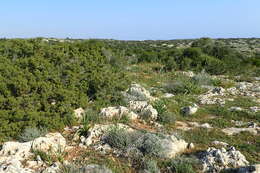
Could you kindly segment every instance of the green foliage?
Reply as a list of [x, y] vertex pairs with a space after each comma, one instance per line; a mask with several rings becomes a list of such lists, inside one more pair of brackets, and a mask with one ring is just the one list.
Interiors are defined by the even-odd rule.
[[[66, 125], [70, 125], [74, 124], [73, 110], [79, 107], [86, 107], [89, 101], [98, 102], [100, 106], [108, 104], [116, 104], [121, 98], [120, 91], [125, 90], [128, 82], [123, 71], [119, 69], [120, 63], [113, 60], [114, 58], [108, 59], [104, 52], [105, 46], [101, 41], [92, 40], [88, 41], [63, 42], [46, 42], [39, 39], [31, 39], [25, 40], [16, 39], [12, 40], [0, 40], [0, 78], [1, 82], [0, 87], [0, 139], [4, 140], [11, 137], [17, 137], [25, 127], [42, 127], [48, 129], [61, 129]], [[112, 56], [117, 58], [117, 53], [113, 53]]]
[[149, 133], [145, 133], [143, 136], [138, 139], [135, 143], [136, 148], [138, 148], [143, 154], [143, 155], [151, 157], [154, 157], [159, 156], [163, 149], [162, 146], [160, 142], [160, 137], [154, 134]]
[[105, 140], [106, 144], [107, 143], [112, 147], [117, 148], [123, 150], [124, 150], [136, 140], [136, 139], [141, 135], [137, 133], [133, 133], [127, 132], [127, 130], [126, 129], [116, 126], [109, 129], [109, 130], [104, 140]]
[[158, 119], [157, 119], [160, 123], [165, 124], [173, 124], [175, 121], [175, 117], [172, 113], [168, 112], [167, 108], [166, 103], [164, 100], [157, 100], [153, 103], [153, 107], [157, 110], [158, 114]]
[[167, 92], [177, 94], [199, 94], [203, 92], [204, 90], [197, 84], [195, 80], [193, 80], [190, 78], [184, 75], [177, 75], [173, 80], [167, 83], [164, 87], [164, 88], [166, 91]]
[[179, 157], [177, 158], [176, 158], [170, 161], [167, 165], [169, 168], [170, 166], [171, 171], [175, 173], [195, 173], [195, 171], [193, 167], [198, 164], [198, 161], [196, 159], [192, 158]]
[[91, 127], [93, 125], [96, 123], [102, 122], [101, 121], [101, 119], [97, 111], [96, 111], [92, 109], [87, 109], [86, 111], [85, 109], [85, 114], [82, 120], [82, 123], [83, 127], [79, 129], [78, 133], [79, 133], [80, 136], [86, 136], [88, 135], [88, 131]]
[[143, 169], [149, 172], [150, 173], [160, 173], [160, 169], [159, 169], [156, 161], [154, 160], [148, 159], [144, 159], [143, 162]]
[[18, 140], [22, 142], [26, 142], [31, 141], [38, 137], [43, 136], [48, 132], [44, 129], [32, 127], [28, 127], [30, 128], [26, 128], [23, 132], [18, 138]]

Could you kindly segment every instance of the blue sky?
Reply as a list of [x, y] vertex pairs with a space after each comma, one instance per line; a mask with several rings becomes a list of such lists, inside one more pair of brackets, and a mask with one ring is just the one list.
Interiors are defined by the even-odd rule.
[[68, 37], [73, 38], [106, 38], [135, 40], [152, 39], [172, 39], [189, 38], [210, 37], [214, 38], [247, 37], [260, 37], [260, 0], [0, 0], [0, 37], [20, 37], [24, 38], [31, 37], [53, 37], [64, 38]]

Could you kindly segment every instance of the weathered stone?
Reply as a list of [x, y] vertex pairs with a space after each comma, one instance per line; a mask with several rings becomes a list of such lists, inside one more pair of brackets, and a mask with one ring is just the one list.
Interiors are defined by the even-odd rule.
[[75, 109], [74, 112], [75, 117], [79, 120], [82, 120], [85, 114], [85, 110], [82, 108], [77, 108], [79, 109]]
[[111, 107], [103, 108], [100, 113], [100, 115], [107, 118], [117, 117], [121, 118], [120, 117], [124, 116], [124, 115], [129, 117], [132, 121], [133, 120], [138, 118], [138, 115], [131, 111], [127, 108], [122, 106], [118, 106], [116, 107]]
[[32, 169], [24, 168], [22, 165], [22, 164], [19, 159], [14, 158], [10, 158], [6, 159], [7, 160], [1, 162], [0, 160], [0, 173], [33, 173], [36, 171], [30, 170]]
[[32, 149], [35, 150], [39, 150], [47, 152], [51, 151], [54, 152], [60, 151], [64, 151], [66, 146], [66, 139], [59, 133], [49, 133], [44, 137], [40, 137], [35, 139], [32, 143]]
[[210, 148], [205, 152], [203, 154], [201, 158], [200, 159], [202, 162], [203, 168], [203, 172], [216, 173], [220, 172], [221, 170], [225, 168], [234, 167], [234, 168], [248, 165], [250, 163], [246, 160], [245, 156], [238, 151], [233, 147], [231, 147], [227, 150], [224, 148], [218, 149], [214, 148]]
[[153, 108], [153, 106], [149, 104], [145, 101], [130, 101], [129, 104], [129, 109], [136, 113], [140, 115], [141, 118], [151, 119], [152, 120], [156, 120], [158, 115], [158, 114], [157, 110]]
[[13, 156], [18, 160], [23, 160], [27, 158], [33, 154], [30, 152], [31, 148], [31, 142], [22, 143], [18, 142], [5, 142], [2, 147], [1, 151], [0, 152], [0, 157], [7, 156], [7, 157], [12, 156]]
[[186, 107], [183, 107], [181, 110], [181, 112], [185, 115], [191, 115], [195, 114], [198, 110], [198, 107], [195, 103], [194, 105]]
[[226, 172], [239, 173], [260, 173], [260, 164], [256, 164], [258, 165], [253, 165], [237, 168], [231, 168], [225, 169]]
[[210, 144], [215, 145], [220, 145], [225, 147], [229, 146], [229, 144], [224, 142], [218, 141], [214, 141]]
[[221, 130], [228, 135], [232, 135], [237, 134], [243, 132], [248, 132], [254, 135], [258, 135], [256, 134], [258, 133], [256, 128], [237, 128], [231, 127], [233, 128], [226, 128]]

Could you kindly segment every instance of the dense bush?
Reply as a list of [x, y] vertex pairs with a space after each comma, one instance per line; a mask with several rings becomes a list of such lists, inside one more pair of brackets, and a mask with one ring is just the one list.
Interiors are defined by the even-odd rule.
[[199, 94], [203, 92], [204, 91], [198, 83], [193, 79], [184, 75], [178, 75], [171, 81], [170, 81], [165, 85], [164, 86], [165, 91], [170, 93], [179, 94]]
[[25, 142], [31, 141], [38, 137], [43, 136], [48, 132], [46, 130], [37, 128], [29, 127], [28, 129], [27, 127], [19, 137], [18, 139], [20, 140], [18, 141]]
[[[86, 107], [90, 100], [98, 102], [100, 106], [108, 103], [113, 104], [120, 100], [120, 91], [125, 89], [127, 81], [124, 74], [119, 68], [117, 63], [104, 52], [104, 46], [102, 42], [93, 40], [77, 42], [45, 42], [39, 39], [20, 40], [1, 40], [0, 45], [0, 139], [4, 141], [4, 138], [15, 137], [21, 133], [27, 126], [40, 127], [50, 129], [59, 129], [66, 125], [70, 125], [74, 123], [73, 113], [73, 109], [80, 107]], [[110, 56], [117, 56], [113, 54]]]

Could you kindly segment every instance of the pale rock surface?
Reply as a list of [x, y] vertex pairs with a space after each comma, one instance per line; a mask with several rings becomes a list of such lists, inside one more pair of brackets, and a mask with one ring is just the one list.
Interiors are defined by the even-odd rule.
[[36, 172], [30, 169], [26, 168], [23, 167], [21, 161], [19, 159], [14, 158], [10, 158], [6, 159], [7, 160], [1, 162], [0, 160], [0, 173], [33, 173]]
[[32, 143], [32, 149], [37, 150], [46, 151], [44, 152], [50, 151], [55, 152], [60, 151], [64, 151], [66, 146], [66, 139], [59, 133], [49, 133], [44, 137], [40, 137], [35, 139]]
[[143, 118], [145, 118], [155, 120], [157, 119], [158, 113], [156, 109], [154, 109], [152, 105], [148, 104], [148, 102], [144, 101], [130, 101], [129, 104], [129, 109], [134, 112], [138, 114]]
[[244, 110], [240, 107], [237, 107], [233, 106], [235, 107], [231, 107], [230, 106], [229, 111], [242, 111]]
[[163, 98], [171, 98], [175, 96], [174, 94], [169, 93], [165, 93], [163, 96]]
[[250, 107], [250, 110], [255, 113], [259, 112], [260, 111], [260, 107], [254, 106], [255, 107]]
[[94, 125], [94, 127], [90, 128], [88, 132], [88, 136], [87, 137], [81, 136], [80, 139], [82, 144], [87, 146], [91, 146], [90, 145], [100, 141], [104, 134], [110, 129], [114, 127], [122, 128], [128, 130], [132, 130], [129, 126], [122, 124], [118, 123], [120, 124], [115, 125], [113, 124], [109, 124], [105, 125], [99, 124]]
[[168, 136], [164, 139], [161, 139], [160, 143], [161, 143], [163, 150], [160, 155], [163, 158], [172, 158], [176, 156], [176, 155], [185, 151], [189, 146], [189, 144], [185, 141], [181, 139], [179, 139], [174, 135], [170, 135], [172, 136]]
[[198, 106], [195, 104], [191, 105], [193, 106], [183, 107], [181, 110], [181, 112], [185, 115], [191, 115], [195, 114], [198, 110]]
[[103, 108], [100, 113], [100, 115], [107, 118], [118, 117], [122, 117], [124, 115], [128, 116], [131, 120], [134, 120], [138, 118], [138, 115], [131, 111], [127, 108], [123, 106], [117, 106], [115, 107], [111, 107]]
[[129, 89], [125, 92], [123, 92], [124, 97], [127, 102], [132, 101], [154, 101], [157, 99], [153, 97], [149, 94], [151, 93], [145, 89], [145, 88], [138, 84], [132, 84]]
[[1, 151], [0, 152], [0, 162], [2, 157], [7, 156], [5, 157], [13, 156], [18, 160], [23, 160], [27, 158], [33, 154], [30, 152], [31, 148], [31, 142], [22, 143], [18, 142], [5, 142], [2, 147]]
[[243, 132], [248, 132], [254, 135], [257, 135], [258, 131], [256, 128], [237, 128], [231, 127], [233, 128], [226, 128], [221, 130], [228, 135], [233, 135]]
[[75, 109], [74, 112], [75, 117], [79, 120], [82, 120], [85, 114], [85, 110], [82, 108], [77, 108], [79, 109]]
[[229, 144], [225, 142], [218, 141], [214, 141], [210, 144], [215, 145], [220, 145], [225, 147], [229, 146]]
[[60, 163], [56, 162], [54, 163], [49, 167], [48, 167], [43, 171], [41, 172], [44, 173], [58, 173], [58, 172], [60, 169]]
[[205, 152], [203, 154], [201, 158], [200, 159], [202, 163], [203, 167], [203, 172], [213, 173], [217, 173], [221, 170], [225, 168], [234, 167], [234, 168], [244, 166], [246, 166], [250, 163], [246, 160], [245, 156], [238, 151], [233, 147], [230, 147], [230, 148], [226, 150], [225, 148], [218, 149], [214, 148], [210, 148]]

